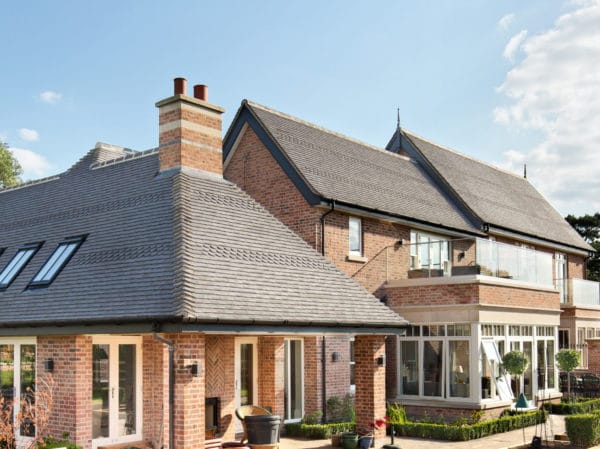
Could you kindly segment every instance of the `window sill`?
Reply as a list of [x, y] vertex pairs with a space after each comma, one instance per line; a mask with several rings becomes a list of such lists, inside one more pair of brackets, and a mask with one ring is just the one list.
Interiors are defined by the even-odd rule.
[[350, 262], [355, 262], [364, 263], [368, 262], [368, 258], [365, 257], [360, 255], [354, 254], [348, 254], [346, 260]]

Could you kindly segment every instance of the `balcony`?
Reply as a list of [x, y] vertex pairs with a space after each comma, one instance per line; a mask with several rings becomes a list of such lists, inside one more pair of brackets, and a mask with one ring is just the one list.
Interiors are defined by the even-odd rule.
[[576, 306], [600, 306], [600, 283], [581, 279], [571, 278], [573, 279], [568, 279], [568, 290], [567, 303]]
[[[553, 260], [551, 254], [542, 252], [527, 248], [483, 239], [456, 239], [446, 241], [442, 240], [411, 244], [411, 269], [408, 273], [408, 278], [429, 278], [453, 276], [478, 275], [506, 279], [550, 287], [554, 287], [553, 276]], [[448, 259], [449, 255], [453, 256], [455, 263], [451, 263]], [[465, 258], [466, 253], [470, 253], [470, 257]], [[464, 247], [467, 251], [460, 251]]]

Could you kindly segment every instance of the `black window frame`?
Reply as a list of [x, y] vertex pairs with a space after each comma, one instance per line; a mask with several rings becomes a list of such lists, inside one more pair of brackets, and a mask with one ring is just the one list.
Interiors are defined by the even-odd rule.
[[[27, 289], [43, 288], [48, 286], [55, 280], [78, 250], [85, 241], [88, 235], [80, 235], [68, 237], [59, 242], [53, 252], [47, 258], [28, 284]], [[50, 278], [46, 280], [34, 281], [39, 274], [46, 268], [46, 266], [61, 247], [69, 245], [75, 243], [77, 244], [71, 252], [54, 271], [54, 272]]]
[[33, 249], [33, 253], [29, 257], [26, 262], [22, 264], [9, 281], [8, 283], [4, 284], [0, 284], [0, 291], [4, 291], [9, 288], [12, 283], [13, 283], [23, 270], [33, 258], [45, 242], [41, 241], [43, 242], [38, 242], [25, 244], [18, 247], [16, 252], [14, 255], [0, 271], [1, 275], [6, 269], [21, 252], [31, 250]]

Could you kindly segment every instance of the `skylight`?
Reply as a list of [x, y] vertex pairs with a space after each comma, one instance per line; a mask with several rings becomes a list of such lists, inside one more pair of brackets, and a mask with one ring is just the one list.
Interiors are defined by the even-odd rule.
[[51, 256], [47, 260], [34, 277], [28, 287], [41, 287], [49, 285], [58, 275], [74, 254], [79, 247], [84, 241], [87, 236], [78, 236], [76, 237], [70, 237], [61, 242]]
[[42, 243], [32, 243], [20, 247], [15, 255], [0, 273], [0, 290], [6, 289], [14, 280], [42, 245]]

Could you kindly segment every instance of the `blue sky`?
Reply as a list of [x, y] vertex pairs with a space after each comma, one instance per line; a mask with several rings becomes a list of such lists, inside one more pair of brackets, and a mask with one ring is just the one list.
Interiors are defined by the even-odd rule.
[[2, 1], [0, 50], [4, 67], [0, 75], [0, 138], [8, 142], [26, 170], [24, 178], [33, 179], [64, 171], [99, 141], [142, 150], [157, 146], [157, 111], [153, 103], [172, 94], [172, 78], [185, 76], [190, 84], [208, 84], [210, 101], [226, 108], [223, 126], [227, 127], [244, 97], [378, 146], [384, 146], [396, 127], [396, 108], [400, 108], [402, 126], [437, 143], [521, 174], [524, 162], [528, 164], [528, 177], [562, 213], [590, 213], [600, 210], [600, 151], [595, 151], [600, 142], [600, 2], [584, 0], [570, 1], [536, 0], [524, 1], [312, 1], [156, 2], [123, 0], [95, 2], [65, 1]]

